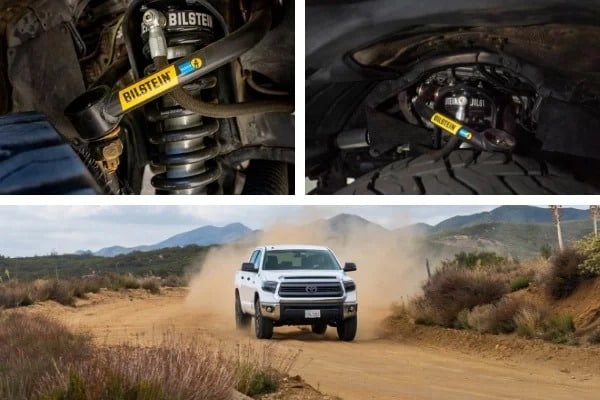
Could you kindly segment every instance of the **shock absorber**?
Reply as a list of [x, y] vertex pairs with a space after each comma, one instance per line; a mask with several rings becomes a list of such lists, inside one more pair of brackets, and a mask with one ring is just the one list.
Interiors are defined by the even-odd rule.
[[[221, 168], [215, 160], [220, 151], [217, 136], [220, 130], [220, 124], [218, 119], [206, 117], [183, 108], [170, 96], [164, 96], [146, 106], [146, 114], [155, 129], [149, 136], [149, 140], [155, 147], [155, 153], [152, 157], [152, 166], [156, 174], [151, 181], [158, 194], [205, 194], [219, 192], [218, 181], [221, 175]], [[144, 43], [144, 53], [150, 62], [144, 70], [145, 76], [157, 72], [151, 58], [157, 54], [165, 55], [170, 63], [187, 56], [219, 39], [215, 9], [198, 0], [192, 7], [182, 2], [174, 2], [178, 4], [184, 4], [185, 8], [169, 5], [158, 11], [159, 2], [151, 2], [147, 5], [158, 7], [144, 10], [142, 25], [142, 39]], [[183, 88], [193, 97], [209, 103], [218, 103], [218, 88], [219, 82], [215, 71], [186, 85]], [[191, 59], [189, 69], [201, 68], [202, 59]], [[161, 34], [154, 34], [154, 30], [161, 30]]]

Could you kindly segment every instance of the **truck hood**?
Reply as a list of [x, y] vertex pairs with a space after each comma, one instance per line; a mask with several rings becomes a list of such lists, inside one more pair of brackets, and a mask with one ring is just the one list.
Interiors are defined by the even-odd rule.
[[262, 271], [259, 276], [262, 280], [269, 281], [282, 281], [288, 279], [292, 280], [295, 279], [313, 279], [317, 280], [326, 279], [332, 279], [340, 280], [344, 278], [344, 273], [340, 270], [337, 271], [333, 270], [277, 270], [275, 271]]

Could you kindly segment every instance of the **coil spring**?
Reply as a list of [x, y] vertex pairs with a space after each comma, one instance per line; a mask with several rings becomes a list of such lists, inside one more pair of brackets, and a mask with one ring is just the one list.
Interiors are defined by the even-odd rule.
[[[164, 96], [153, 104], [153, 108], [147, 111], [147, 118], [156, 125], [156, 132], [150, 135], [150, 142], [157, 147], [158, 151], [152, 158], [152, 169], [159, 173], [153, 177], [151, 182], [157, 194], [206, 194], [210, 192], [209, 186], [221, 177], [221, 167], [214, 159], [219, 155], [220, 147], [215, 137], [221, 128], [218, 120], [201, 116], [183, 108], [169, 96]], [[201, 33], [181, 29], [177, 31], [165, 32], [168, 48], [168, 59], [170, 63], [177, 59], [188, 55], [196, 50], [209, 44], [211, 39]], [[206, 98], [210, 90], [217, 88], [218, 82], [216, 75], [208, 75], [185, 86], [184, 89], [191, 95], [197, 98], [201, 96], [204, 101], [216, 101], [216, 96]], [[143, 71], [147, 75], [155, 71], [152, 63]]]

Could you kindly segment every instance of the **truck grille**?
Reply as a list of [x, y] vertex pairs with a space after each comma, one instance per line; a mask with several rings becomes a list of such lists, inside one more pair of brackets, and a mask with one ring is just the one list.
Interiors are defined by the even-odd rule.
[[286, 297], [300, 297], [304, 298], [317, 297], [341, 297], [343, 294], [342, 285], [338, 282], [334, 283], [330, 282], [321, 282], [317, 283], [313, 282], [282, 282], [279, 291], [279, 296], [283, 298]]

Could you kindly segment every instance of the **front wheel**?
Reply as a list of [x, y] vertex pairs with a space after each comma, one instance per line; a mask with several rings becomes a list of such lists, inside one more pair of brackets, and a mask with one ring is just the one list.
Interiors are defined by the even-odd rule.
[[273, 334], [273, 324], [272, 320], [263, 317], [260, 311], [260, 303], [258, 299], [255, 302], [255, 329], [256, 337], [260, 339], [270, 339]]
[[344, 320], [338, 323], [337, 327], [337, 331], [339, 339], [343, 341], [351, 341], [355, 339], [357, 328], [357, 317], [353, 317]]
[[239, 297], [239, 293], [236, 292], [235, 299], [235, 313], [236, 329], [241, 330], [246, 329], [250, 324], [251, 320], [251, 316], [244, 313], [241, 306], [241, 302]]

